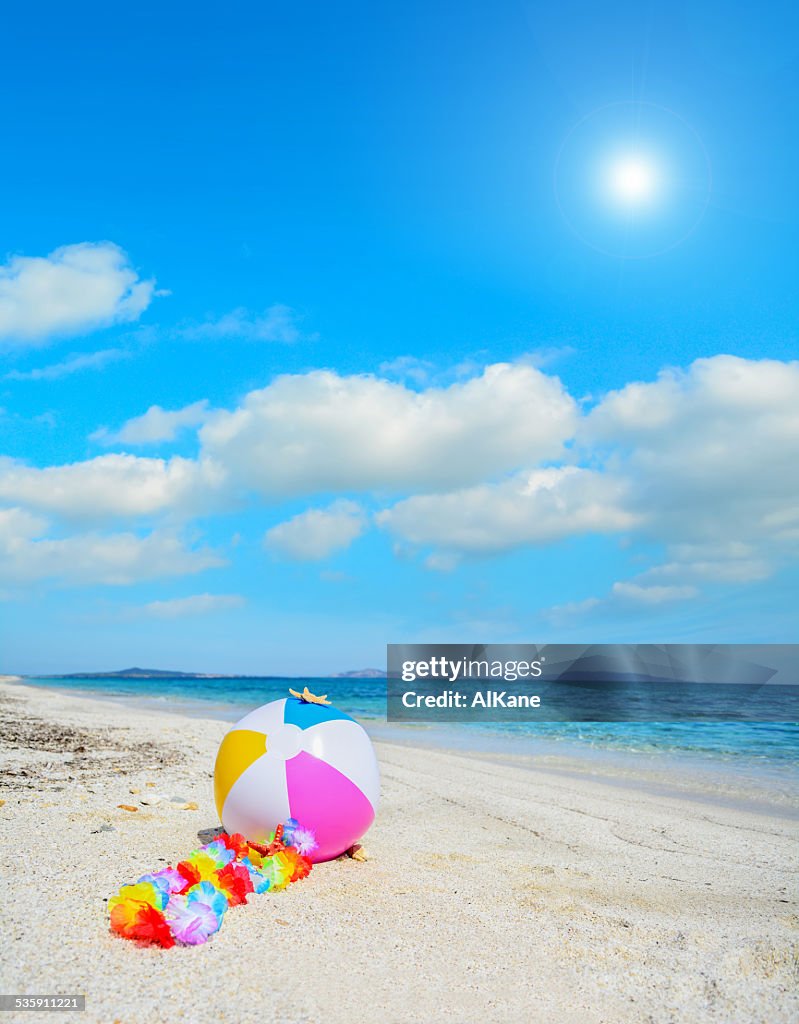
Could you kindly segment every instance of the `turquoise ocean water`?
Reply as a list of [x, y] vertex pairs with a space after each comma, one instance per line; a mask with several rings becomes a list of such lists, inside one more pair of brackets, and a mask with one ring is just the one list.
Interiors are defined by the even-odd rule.
[[[318, 678], [186, 678], [124, 679], [113, 677], [88, 679], [30, 678], [27, 683], [81, 692], [137, 704], [168, 708], [170, 704], [186, 713], [235, 721], [253, 707], [286, 695], [289, 687], [327, 694], [334, 704], [361, 721], [373, 735], [417, 744], [525, 754], [563, 754], [611, 751], [626, 755], [647, 755], [650, 763], [670, 754], [685, 756], [712, 765], [770, 773], [776, 778], [799, 781], [799, 725], [795, 722], [700, 722], [623, 722], [484, 723], [427, 726], [386, 724], [386, 681], [382, 679]], [[787, 713], [797, 708], [795, 688], [763, 688], [762, 695], [748, 700], [774, 701], [776, 689], [786, 692], [777, 696]]]

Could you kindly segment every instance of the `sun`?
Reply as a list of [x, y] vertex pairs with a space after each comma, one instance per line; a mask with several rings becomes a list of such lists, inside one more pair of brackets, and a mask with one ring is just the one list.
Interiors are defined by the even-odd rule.
[[567, 132], [556, 155], [553, 170], [555, 201], [566, 226], [586, 245], [607, 256], [630, 261], [656, 256], [682, 243], [694, 232], [708, 209], [712, 188], [712, 172], [709, 155], [700, 136], [688, 122], [675, 112], [648, 102], [627, 101], [607, 104], [584, 116]]
[[640, 207], [650, 204], [657, 196], [660, 185], [660, 177], [655, 163], [645, 155], [635, 154], [627, 154], [617, 158], [611, 162], [608, 169], [606, 185], [608, 193], [615, 202], [626, 207]]

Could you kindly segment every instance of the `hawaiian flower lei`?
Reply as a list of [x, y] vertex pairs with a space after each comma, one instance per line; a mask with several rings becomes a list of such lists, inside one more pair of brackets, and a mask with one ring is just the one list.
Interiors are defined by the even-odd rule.
[[203, 943], [220, 928], [229, 907], [247, 902], [247, 894], [279, 890], [308, 875], [312, 866], [308, 856], [317, 845], [311, 831], [300, 826], [294, 818], [278, 826], [267, 844], [249, 842], [240, 834], [223, 834], [196, 850], [174, 868], [170, 866], [141, 877], [136, 883], [122, 886], [118, 894], [109, 900], [111, 929], [125, 938], [153, 942], [167, 948], [174, 946], [176, 942], [192, 945]]

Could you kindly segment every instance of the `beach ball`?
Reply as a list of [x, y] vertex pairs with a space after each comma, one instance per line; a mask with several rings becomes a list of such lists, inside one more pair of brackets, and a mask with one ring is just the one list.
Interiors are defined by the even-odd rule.
[[276, 825], [291, 817], [314, 832], [318, 846], [310, 858], [317, 863], [340, 856], [363, 836], [374, 820], [379, 797], [379, 773], [375, 752], [367, 733], [354, 719], [332, 706], [289, 697], [268, 703], [247, 714], [223, 738], [217, 756], [214, 775], [215, 802], [222, 824], [228, 833], [239, 832], [253, 842], [267, 842]]

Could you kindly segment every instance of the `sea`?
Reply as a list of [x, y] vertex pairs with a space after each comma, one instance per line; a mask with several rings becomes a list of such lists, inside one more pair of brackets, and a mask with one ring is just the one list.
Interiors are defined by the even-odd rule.
[[[549, 722], [389, 723], [386, 718], [386, 682], [384, 678], [185, 677], [167, 678], [100, 678], [26, 677], [24, 683], [100, 697], [124, 704], [178, 711], [189, 715], [236, 721], [249, 710], [307, 685], [314, 694], [326, 694], [332, 703], [361, 722], [373, 738], [441, 749], [467, 750], [485, 754], [542, 758], [554, 764], [576, 758], [595, 766], [598, 773], [611, 758], [615, 766], [635, 770], [641, 767], [660, 774], [679, 772], [687, 776], [706, 775], [708, 780], [737, 776], [793, 800], [799, 796], [799, 724], [794, 720], [779, 721]], [[746, 699], [752, 717], [781, 717], [775, 708], [784, 709], [786, 719], [797, 718], [799, 687], [763, 687]], [[697, 694], [697, 700], [707, 701], [707, 687]]]

